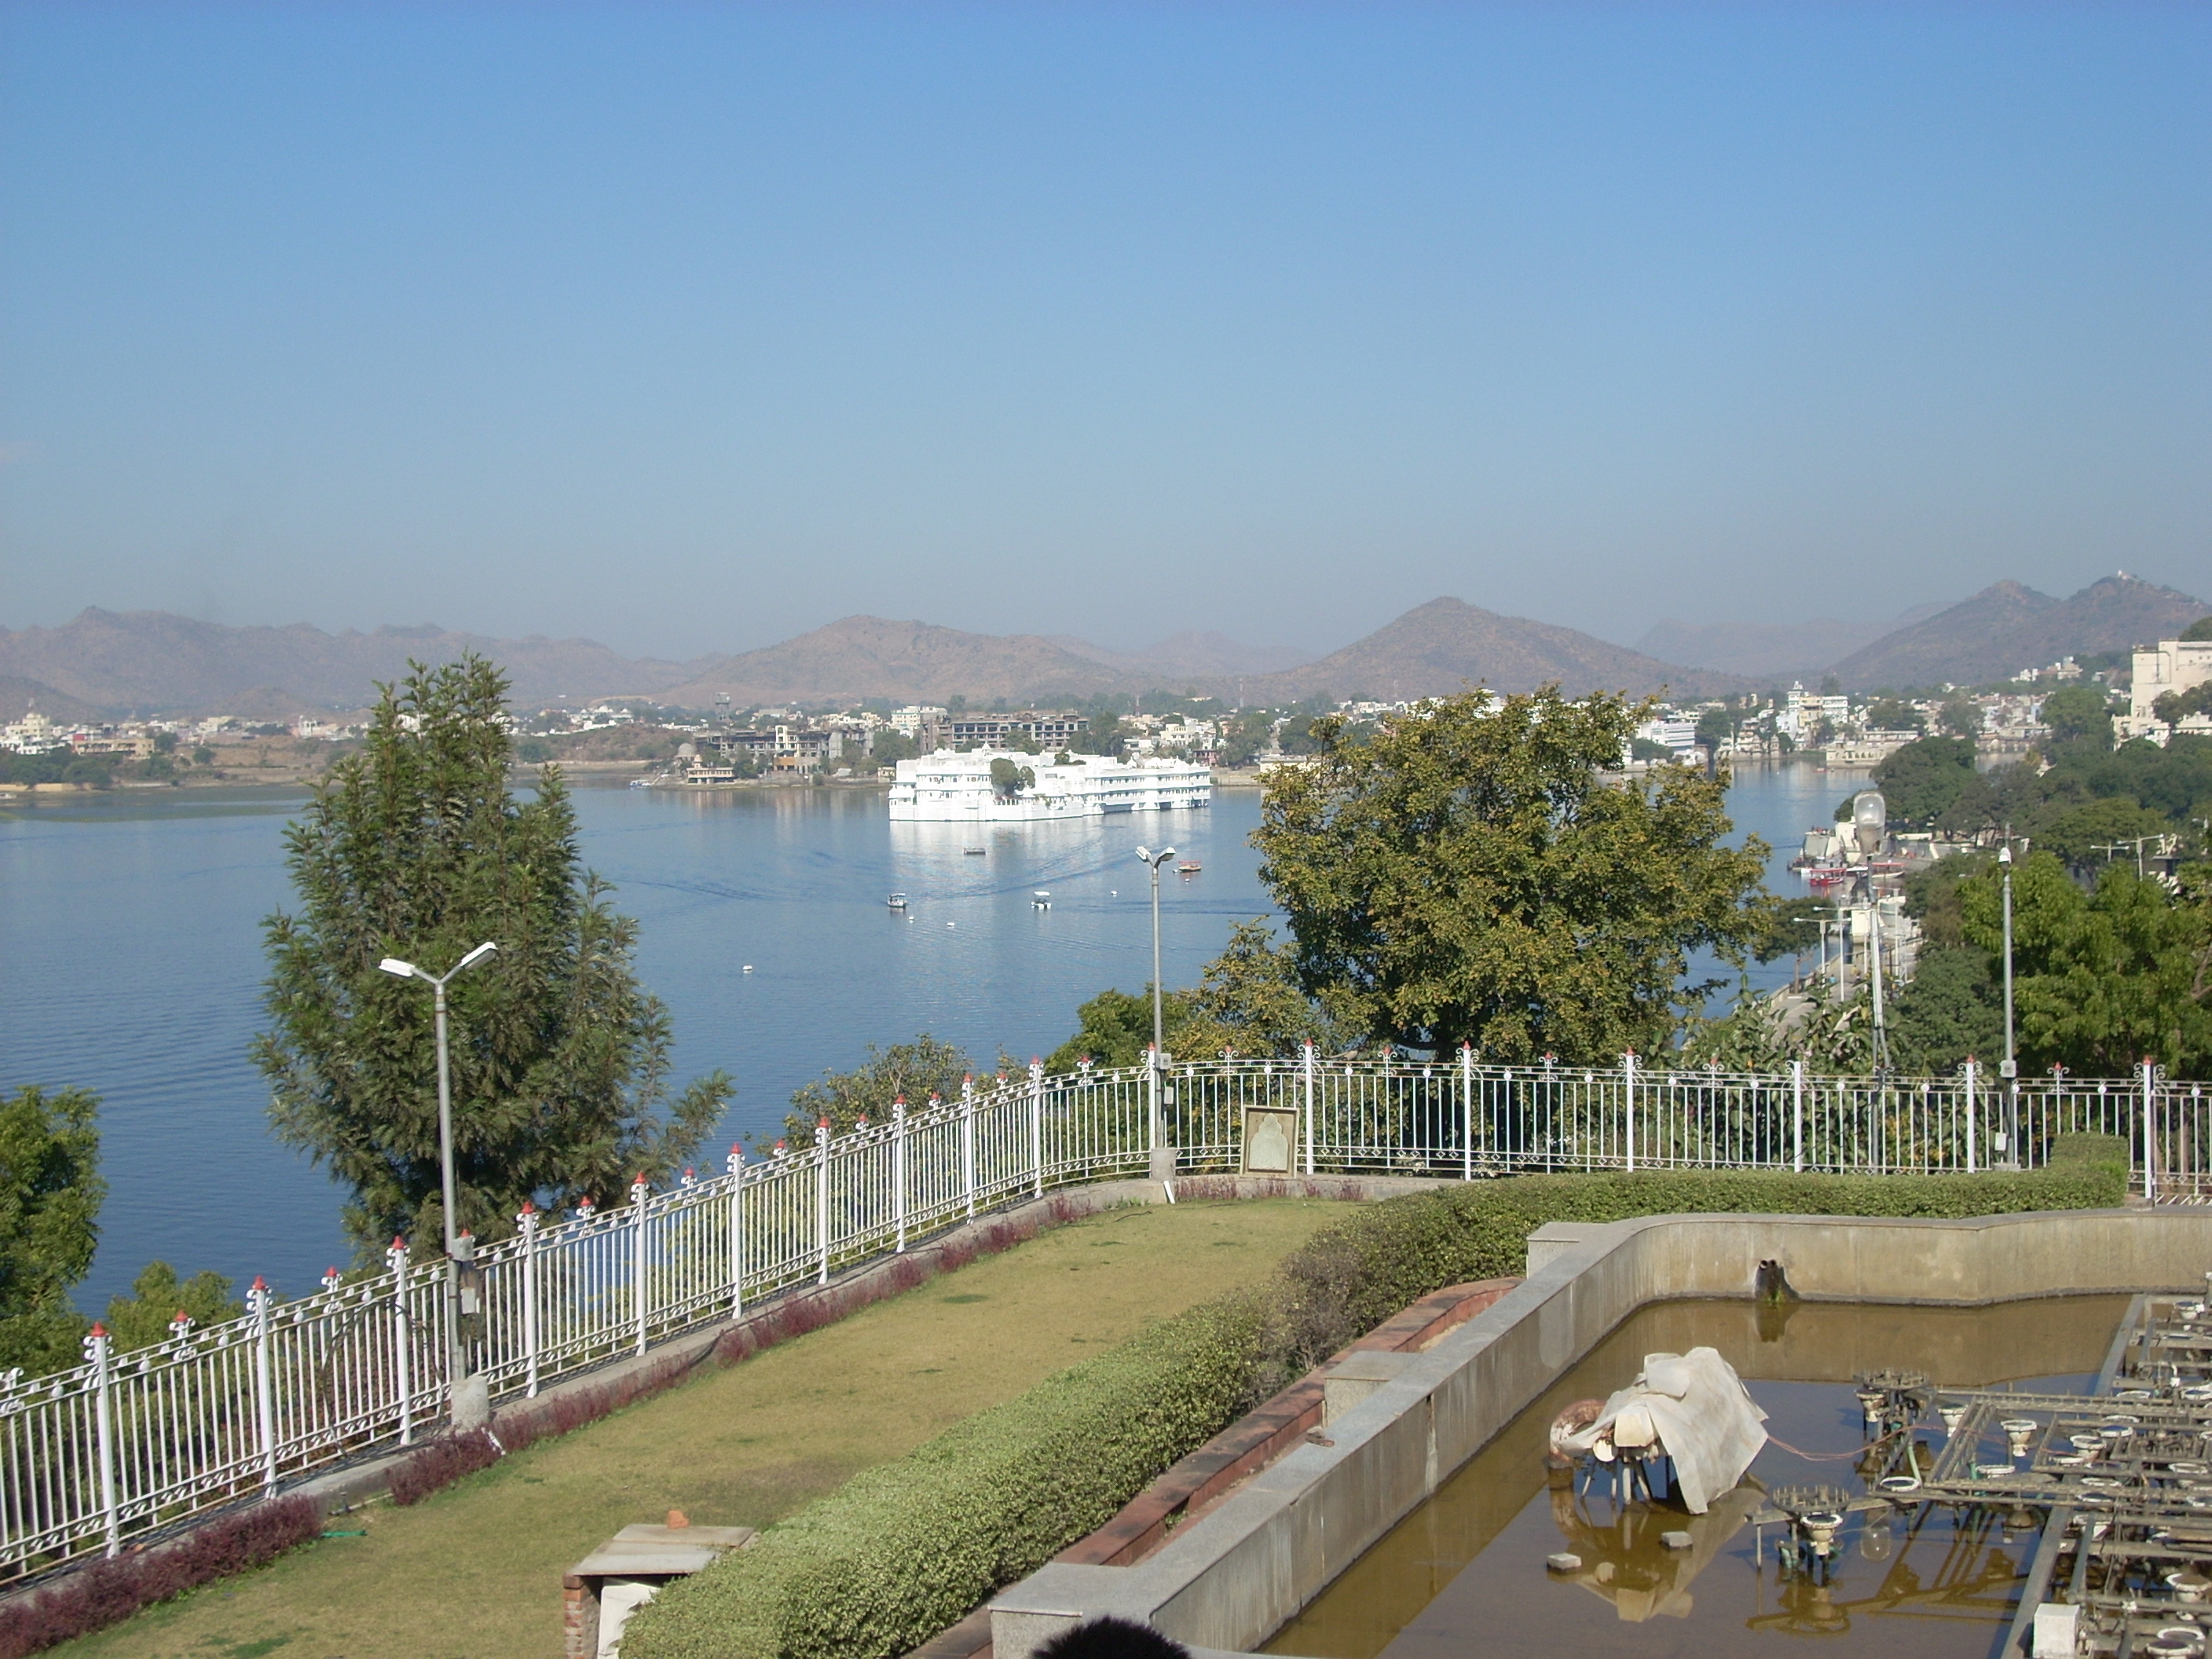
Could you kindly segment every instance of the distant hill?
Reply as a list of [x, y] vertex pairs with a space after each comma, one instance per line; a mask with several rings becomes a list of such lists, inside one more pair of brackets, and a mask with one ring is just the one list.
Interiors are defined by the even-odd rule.
[[0, 724], [16, 721], [33, 708], [58, 721], [71, 722], [95, 719], [102, 711], [40, 682], [11, 675], [0, 675]]
[[1830, 670], [1848, 690], [1900, 689], [1949, 683], [1972, 684], [2006, 678], [2024, 668], [2051, 663], [2067, 656], [2125, 650], [2175, 635], [2212, 607], [2178, 591], [2119, 574], [2101, 579], [2063, 601], [2010, 580], [1997, 583], [1960, 604], [1882, 637], [1838, 662]]
[[663, 693], [667, 702], [702, 708], [724, 693], [737, 705], [857, 701], [879, 696], [898, 702], [943, 702], [957, 694], [975, 701], [1066, 702], [1133, 688], [1121, 669], [1079, 654], [1041, 635], [975, 634], [918, 622], [854, 615], [773, 646], [693, 664], [694, 675]]
[[278, 719], [307, 709], [351, 709], [368, 703], [375, 684], [402, 675], [410, 658], [435, 665], [473, 650], [500, 663], [512, 677], [516, 702], [530, 707], [562, 696], [586, 700], [615, 694], [649, 695], [688, 678], [690, 671], [679, 664], [629, 659], [591, 640], [498, 639], [425, 626], [331, 634], [302, 623], [286, 627], [230, 627], [156, 611], [117, 613], [90, 607], [63, 627], [0, 630], [0, 675], [38, 683], [93, 710], [147, 714], [215, 709]]
[[1248, 683], [1248, 702], [1291, 702], [1326, 691], [1340, 696], [1392, 700], [1451, 695], [1474, 683], [1507, 692], [1526, 691], [1555, 680], [1571, 696], [1595, 690], [1625, 690], [1638, 696], [1667, 688], [1677, 697], [1713, 696], [1747, 689], [1746, 682], [1729, 675], [1672, 665], [1571, 629], [1493, 612], [1443, 596], [1412, 610], [1366, 637], [1310, 665]]
[[1134, 678], [1179, 688], [1183, 683], [1245, 676], [1260, 676], [1286, 671], [1312, 660], [1312, 653], [1285, 647], [1246, 646], [1217, 631], [1189, 629], [1137, 653], [1116, 653], [1070, 635], [1046, 635], [1052, 643], [1086, 659], [1118, 669]]
[[1635, 649], [1655, 659], [1763, 680], [1801, 678], [1822, 673], [1832, 664], [1896, 630], [1936, 615], [1948, 607], [1941, 603], [1916, 606], [1886, 623], [1822, 619], [1795, 623], [1661, 621], [1635, 642]]

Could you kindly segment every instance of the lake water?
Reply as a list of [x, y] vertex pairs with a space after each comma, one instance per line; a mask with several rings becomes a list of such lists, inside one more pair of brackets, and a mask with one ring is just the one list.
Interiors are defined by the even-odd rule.
[[[708, 1153], [778, 1123], [795, 1087], [921, 1030], [965, 1046], [979, 1062], [1046, 1053], [1073, 1031], [1075, 1006], [1109, 984], [1137, 991], [1149, 978], [1148, 890], [1134, 847], [1165, 837], [1204, 869], [1163, 881], [1165, 979], [1191, 983], [1237, 921], [1270, 912], [1248, 840], [1260, 813], [1256, 790], [1222, 789], [1204, 811], [1042, 824], [989, 833], [985, 857], [963, 854], [974, 834], [957, 826], [890, 825], [880, 793], [806, 790], [721, 793], [582, 787], [575, 794], [585, 854], [641, 926], [639, 969], [675, 1020], [675, 1082], [725, 1067], [739, 1092]], [[265, 1132], [265, 1092], [245, 1047], [261, 1025], [261, 920], [289, 901], [281, 833], [301, 799], [295, 793], [131, 792], [0, 811], [0, 1091], [27, 1083], [88, 1087], [101, 1097], [107, 1200], [100, 1255], [78, 1303], [96, 1310], [151, 1257], [300, 1293], [345, 1254], [331, 1183]], [[1826, 819], [1850, 781], [1802, 767], [1745, 773], [1729, 797], [1738, 827], [1776, 846], [1775, 890], [1799, 890], [1783, 866], [1808, 823]], [[884, 902], [894, 890], [910, 896], [903, 917]]]

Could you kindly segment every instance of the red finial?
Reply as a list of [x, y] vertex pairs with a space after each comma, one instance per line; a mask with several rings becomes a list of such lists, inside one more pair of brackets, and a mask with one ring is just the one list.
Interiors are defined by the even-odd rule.
[[696, 1166], [686, 1166], [684, 1174], [684, 1179], [689, 1181], [696, 1178]]
[[256, 1291], [265, 1291], [267, 1287], [265, 1279], [260, 1275], [257, 1275], [253, 1282], [252, 1288]]
[[100, 1339], [105, 1338], [109, 1334], [103, 1324], [96, 1321], [92, 1327], [89, 1334], [93, 1338]]
[[895, 1097], [895, 1103], [901, 1105], [905, 1104], [906, 1097], [902, 1091]]
[[403, 1235], [395, 1234], [392, 1248], [395, 1249], [405, 1249], [405, 1240]]
[[172, 1324], [190, 1321], [191, 1316], [186, 1310], [179, 1308], [177, 1311], [173, 1320]]
[[817, 1119], [817, 1127], [823, 1129], [830, 1128], [830, 1123], [827, 1115], [823, 1115]]
[[534, 1203], [530, 1199], [526, 1199], [522, 1205], [522, 1213], [527, 1215], [535, 1213]]

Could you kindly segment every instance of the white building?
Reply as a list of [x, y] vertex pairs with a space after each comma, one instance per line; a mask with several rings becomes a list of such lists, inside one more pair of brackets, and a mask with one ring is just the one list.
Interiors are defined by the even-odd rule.
[[894, 730], [909, 739], [916, 739], [923, 727], [940, 726], [946, 719], [947, 710], [940, 706], [913, 705], [897, 708], [890, 717], [890, 724]]
[[[1098, 756], [1071, 756], [1066, 763], [1017, 750], [943, 750], [897, 763], [888, 804], [892, 822], [954, 822], [999, 823], [1201, 807], [1211, 804], [1211, 772], [1203, 764], [1170, 759], [1119, 760]], [[998, 794], [991, 775], [994, 760], [1006, 760], [1033, 774], [1035, 782], [1022, 785], [1011, 798]]]
[[[2116, 722], [2116, 741], [2144, 736], [2162, 745], [2169, 732], [2153, 710], [2156, 700], [2163, 694], [2191, 690], [2212, 679], [2212, 641], [2187, 641], [2174, 639], [2160, 641], [2155, 647], [2139, 648], [2134, 652], [2130, 712]], [[2199, 715], [2183, 720], [2180, 729], [2193, 731], [2212, 730], [2212, 722]]]

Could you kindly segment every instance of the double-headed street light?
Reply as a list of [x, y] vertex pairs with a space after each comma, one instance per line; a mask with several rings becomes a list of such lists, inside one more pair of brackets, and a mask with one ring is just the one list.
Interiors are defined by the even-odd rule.
[[1150, 1065], [1152, 1098], [1151, 1174], [1153, 1179], [1165, 1180], [1172, 1176], [1172, 1152], [1165, 1147], [1160, 1108], [1164, 1081], [1160, 1072], [1164, 1054], [1161, 947], [1160, 869], [1176, 850], [1170, 846], [1155, 854], [1141, 845], [1135, 850], [1139, 860], [1147, 864], [1151, 877], [1152, 966], [1152, 982], [1153, 1024], [1153, 1041]]
[[496, 945], [488, 941], [475, 946], [443, 975], [434, 975], [406, 960], [387, 957], [378, 964], [382, 971], [401, 977], [416, 979], [432, 987], [434, 999], [440, 1151], [445, 1252], [447, 1259], [447, 1299], [450, 1413], [458, 1430], [477, 1426], [480, 1404], [472, 1397], [463, 1400], [467, 1355], [461, 1333], [459, 1276], [462, 1246], [457, 1224], [457, 1202], [449, 1080], [447, 986], [452, 979], [497, 950]]

